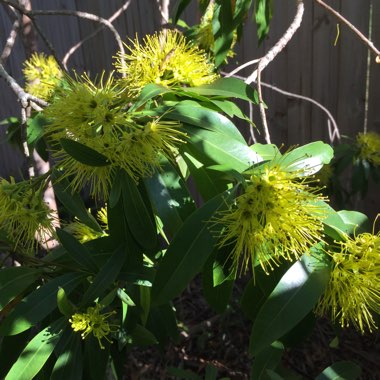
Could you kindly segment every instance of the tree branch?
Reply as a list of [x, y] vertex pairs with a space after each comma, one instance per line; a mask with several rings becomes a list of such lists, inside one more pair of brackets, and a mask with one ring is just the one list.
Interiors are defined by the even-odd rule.
[[[66, 69], [67, 69], [67, 62], [77, 49], [78, 49], [86, 42], [95, 36], [101, 31], [104, 30], [105, 26], [106, 25], [102, 25], [92, 33], [88, 35], [68, 50], [63, 59], [62, 62]], [[122, 14], [122, 12], [126, 11], [129, 6], [131, 2], [131, 0], [127, 0], [124, 5], [120, 8], [109, 18], [107, 20], [111, 23], [116, 19]]]
[[323, 1], [321, 0], [315, 0], [318, 4], [327, 10], [331, 13], [356, 34], [368, 47], [376, 56], [376, 63], [380, 63], [380, 50], [375, 47], [372, 41], [371, 41], [360, 31], [351, 23], [338, 12], [336, 11], [330, 6]]
[[[0, 63], [3, 64], [5, 63], [7, 59], [10, 55], [13, 47], [15, 43], [17, 36], [21, 26], [21, 18], [17, 12], [13, 10], [14, 13], [11, 18], [13, 19], [13, 22], [12, 27], [2, 52], [0, 56]], [[7, 6], [6, 9], [10, 9]]]

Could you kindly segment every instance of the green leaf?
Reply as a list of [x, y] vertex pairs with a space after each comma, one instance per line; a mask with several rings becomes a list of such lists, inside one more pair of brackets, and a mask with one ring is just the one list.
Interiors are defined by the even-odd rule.
[[184, 126], [183, 128], [191, 139], [186, 145], [192, 146], [190, 148], [186, 146], [182, 149], [190, 150], [193, 157], [207, 166], [217, 164], [226, 165], [232, 169], [241, 172], [247, 169], [260, 160], [257, 154], [250, 149], [246, 144], [236, 140], [232, 140], [229, 136], [223, 134], [202, 129], [195, 129], [190, 126]]
[[281, 343], [276, 341], [267, 347], [263, 350], [255, 357], [252, 369], [251, 380], [267, 380], [268, 378], [267, 374], [267, 370], [274, 370], [280, 362], [282, 355], [284, 351], [284, 347]]
[[188, 92], [206, 96], [222, 96], [228, 98], [235, 98], [245, 100], [253, 103], [258, 105], [258, 98], [257, 91], [252, 87], [240, 79], [231, 77], [229, 78], [223, 78], [219, 79], [211, 84], [194, 87], [190, 87], [181, 89], [184, 93]]
[[111, 284], [115, 281], [127, 257], [125, 247], [119, 247], [108, 260], [98, 273], [94, 278], [93, 281], [83, 296], [82, 301], [82, 305], [86, 305], [92, 302], [106, 292]]
[[66, 251], [73, 261], [77, 263], [81, 267], [87, 271], [94, 273], [98, 273], [98, 267], [96, 263], [92, 257], [90, 252], [85, 246], [81, 244], [71, 235], [65, 231], [61, 229], [57, 229], [56, 232], [59, 239], [62, 245]]
[[144, 180], [148, 194], [155, 212], [163, 222], [165, 230], [169, 232], [172, 235], [179, 229], [185, 219], [195, 210], [195, 206], [184, 181], [178, 174], [177, 172], [170, 162], [166, 161], [161, 166], [162, 170], [158, 171], [151, 177]]
[[21, 333], [42, 320], [57, 307], [57, 292], [60, 286], [65, 289], [66, 294], [68, 294], [83, 280], [83, 275], [76, 273], [68, 273], [51, 280], [24, 298], [4, 320], [0, 328], [0, 335], [13, 335]]
[[190, 281], [202, 268], [213, 249], [216, 240], [210, 230], [210, 226], [207, 222], [217, 211], [226, 207], [228, 199], [232, 194], [229, 192], [225, 192], [212, 199], [191, 215], [185, 222], [175, 236], [165, 255], [161, 261], [156, 274], [152, 289], [152, 304], [158, 305], [166, 303], [181, 293]]
[[361, 233], [370, 231], [371, 227], [367, 215], [356, 211], [341, 210], [337, 212], [347, 227], [345, 232], [352, 235], [355, 234], [357, 235]]
[[63, 149], [71, 156], [76, 160], [81, 163], [89, 166], [93, 166], [97, 167], [106, 166], [110, 164], [107, 157], [103, 155], [95, 150], [84, 145], [76, 141], [69, 139], [61, 138], [60, 143]]
[[332, 364], [332, 365], [324, 369], [323, 372], [316, 377], [316, 380], [355, 380], [359, 378], [361, 374], [361, 368], [356, 364], [352, 362], [348, 361], [341, 361]]
[[174, 25], [178, 22], [178, 20], [185, 9], [189, 4], [190, 4], [191, 0], [178, 0], [175, 4], [173, 12], [173, 17], [172, 15], [173, 20], [174, 21], [172, 21]]
[[313, 256], [304, 255], [301, 261], [298, 261], [287, 271], [264, 304], [260, 310], [257, 316], [252, 329], [250, 340], [250, 354], [256, 355], [273, 342], [281, 337], [289, 331], [308, 314], [314, 306], [325, 289], [329, 278], [329, 272], [328, 265], [322, 262]]
[[219, 194], [227, 189], [227, 182], [223, 178], [223, 173], [216, 172], [208, 169], [200, 162], [194, 158], [190, 152], [191, 148], [189, 150], [189, 144], [186, 144], [181, 153], [184, 160], [196, 185], [197, 190], [205, 202]]
[[0, 311], [11, 301], [17, 296], [25, 290], [38, 279], [41, 273], [41, 270], [25, 267], [14, 267], [10, 268], [4, 268], [0, 270]]
[[201, 106], [197, 102], [185, 100], [179, 103], [174, 107], [169, 109], [169, 110], [165, 115], [166, 118], [178, 121], [212, 131], [220, 133], [231, 139], [236, 140], [243, 144], [246, 144], [244, 138], [234, 124], [229, 119], [217, 112]]
[[279, 162], [282, 168], [287, 171], [292, 171], [303, 170], [303, 175], [310, 175], [314, 174], [320, 170], [324, 164], [329, 164], [334, 154], [333, 148], [329, 145], [324, 143], [321, 141], [317, 141], [305, 145], [290, 151], [291, 152], [285, 153], [280, 159], [279, 157]]
[[42, 368], [52, 353], [61, 335], [63, 326], [67, 323], [66, 318], [61, 318], [45, 328], [31, 340], [25, 348], [16, 362], [6, 376], [5, 380], [31, 380]]
[[109, 359], [110, 351], [109, 346], [111, 345], [106, 344], [104, 349], [100, 349], [98, 341], [94, 338], [92, 339], [86, 339], [84, 343], [84, 370], [83, 379], [100, 380], [106, 379], [106, 373]]
[[69, 317], [75, 313], [75, 307], [68, 298], [64, 289], [60, 287], [58, 290], [57, 295], [57, 305], [60, 312], [64, 315]]
[[255, 19], [257, 26], [257, 35], [260, 43], [265, 39], [269, 32], [269, 26], [272, 18], [273, 10], [272, 0], [255, 0]]
[[204, 293], [205, 298], [211, 307], [218, 313], [224, 312], [227, 307], [232, 293], [234, 282], [234, 278], [228, 279], [217, 285], [214, 284], [214, 257], [212, 256], [208, 260], [202, 273], [203, 295]]
[[256, 143], [250, 146], [250, 148], [255, 152], [264, 160], [272, 160], [277, 157], [281, 157], [282, 155], [276, 145], [272, 144], [264, 144]]
[[147, 208], [145, 203], [133, 179], [126, 173], [123, 174], [122, 181], [123, 189], [122, 187], [123, 201], [126, 221], [136, 241], [143, 247], [149, 250], [155, 248], [157, 241], [157, 231], [155, 223], [151, 216], [151, 214]]
[[49, 124], [46, 118], [40, 113], [39, 113], [32, 117], [27, 120], [27, 142], [31, 151], [35, 148], [39, 140], [43, 137], [44, 133], [44, 127]]
[[148, 346], [153, 344], [157, 344], [158, 342], [155, 336], [148, 330], [144, 327], [138, 324], [137, 324], [131, 333], [129, 337], [130, 341], [131, 344], [135, 346]]
[[231, 48], [233, 42], [234, 32], [234, 27], [232, 13], [232, 8], [231, 1], [227, 0], [217, 0], [214, 9], [213, 17], [212, 22], [212, 29], [214, 37], [214, 42], [213, 51], [215, 59], [215, 66], [218, 67], [224, 63]]
[[78, 333], [72, 332], [66, 346], [64, 352], [60, 354], [56, 362], [51, 375], [50, 380], [81, 380], [82, 378], [83, 365], [82, 364], [82, 353], [80, 336]]
[[171, 91], [171, 90], [165, 87], [156, 84], [150, 83], [143, 88], [139, 96], [129, 110], [129, 112], [136, 110], [140, 107], [142, 106], [148, 101], [153, 98], [157, 96]]
[[22, 333], [15, 336], [6, 336], [1, 339], [0, 358], [3, 358], [0, 362], [0, 378], [3, 379], [22, 352], [30, 340], [30, 331], [26, 331]]
[[70, 186], [69, 182], [65, 179], [59, 178], [59, 174], [55, 171], [53, 171], [53, 182], [54, 192], [58, 199], [69, 213], [76, 217], [83, 223], [94, 230], [99, 232], [103, 232], [101, 228], [94, 217], [89, 213], [80, 195], [76, 193], [72, 193], [69, 187]]

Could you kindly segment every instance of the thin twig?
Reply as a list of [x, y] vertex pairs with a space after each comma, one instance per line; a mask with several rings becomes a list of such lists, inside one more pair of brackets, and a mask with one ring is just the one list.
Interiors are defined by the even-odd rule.
[[[313, 99], [309, 97], [302, 95], [283, 90], [273, 85], [261, 81], [261, 86], [268, 88], [283, 95], [297, 99], [303, 100], [311, 103], [321, 109], [326, 115], [328, 119], [328, 128], [331, 123], [333, 131], [331, 133], [329, 132], [330, 142], [332, 143], [336, 138], [339, 142], [341, 138], [339, 129], [336, 121], [330, 111], [320, 103]], [[234, 74], [233, 76], [238, 78], [244, 80], [247, 78]]]
[[368, 47], [376, 56], [376, 62], [380, 64], [380, 50], [375, 47], [372, 41], [368, 38], [360, 31], [350, 22], [339, 13], [336, 11], [330, 6], [323, 1], [321, 0], [315, 0], [316, 2], [331, 13], [343, 23], [351, 29]]
[[21, 26], [21, 18], [16, 13], [15, 17], [15, 21], [14, 19], [11, 30], [7, 39], [4, 47], [0, 57], [0, 63], [3, 64], [5, 63], [7, 59], [10, 55], [13, 47], [15, 43], [17, 36]]
[[289, 42], [293, 36], [300, 26], [303, 18], [304, 11], [304, 7], [303, 0], [297, 0], [297, 8], [296, 13], [293, 20], [291, 24], [284, 34], [280, 39], [269, 51], [264, 57], [259, 60], [257, 68], [245, 81], [248, 85], [249, 84], [257, 80], [257, 84], [259, 99], [259, 104], [260, 114], [264, 131], [265, 140], [268, 144], [271, 143], [270, 135], [265, 111], [265, 107], [262, 96], [261, 81], [261, 73], [268, 65], [284, 48]]
[[264, 137], [267, 144], [271, 144], [271, 140], [265, 111], [265, 107], [262, 95], [261, 80], [261, 74], [260, 63], [257, 69], [257, 85], [258, 93], [259, 107], [262, 124], [264, 132]]
[[[13, 7], [23, 14], [29, 17], [33, 21], [35, 20], [35, 16], [50, 16], [54, 15], [69, 16], [73, 16], [97, 22], [107, 27], [112, 33], [118, 45], [120, 52], [120, 57], [121, 65], [125, 67], [125, 63], [124, 56], [125, 52], [122, 40], [119, 34], [113, 25], [108, 20], [94, 14], [86, 12], [70, 10], [28, 10], [24, 7], [17, 3], [12, 0], [0, 0], [0, 1]], [[37, 31], [41, 34], [41, 30], [38, 25], [34, 21], [34, 25]], [[41, 37], [45, 39], [47, 37], [44, 38], [42, 33]], [[46, 39], [45, 42], [49, 42]]]
[[5, 79], [9, 86], [16, 95], [20, 102], [23, 109], [26, 109], [29, 105], [33, 107], [34, 104], [44, 107], [48, 106], [47, 102], [43, 100], [24, 91], [22, 87], [18, 84], [14, 78], [10, 76], [1, 63], [0, 64], [0, 77], [3, 77]]
[[258, 71], [263, 71], [268, 65], [284, 48], [289, 42], [301, 24], [304, 12], [304, 5], [302, 0], [297, 0], [297, 8], [295, 16], [291, 24], [287, 30], [277, 43], [274, 45], [264, 57], [260, 59], [257, 69], [247, 78], [245, 82], [249, 84], [256, 81]]
[[[63, 59], [62, 62], [66, 69], [67, 69], [67, 62], [77, 49], [78, 49], [86, 42], [97, 35], [100, 31], [104, 30], [105, 26], [101, 25], [100, 27], [90, 34], [88, 35], [68, 50]], [[109, 18], [107, 20], [111, 23], [116, 19], [125, 11], [126, 11], [129, 6], [131, 2], [131, 0], [127, 0], [124, 5], [120, 8]]]
[[229, 73], [226, 74], [225, 77], [230, 77], [237, 73], [243, 69], [247, 67], [258, 63], [259, 61], [260, 63], [260, 57], [259, 59], [255, 59], [245, 63], [239, 66]]
[[169, 21], [169, 12], [170, 0], [157, 0], [160, 13], [161, 17], [161, 20], [160, 24], [163, 25], [167, 24]]

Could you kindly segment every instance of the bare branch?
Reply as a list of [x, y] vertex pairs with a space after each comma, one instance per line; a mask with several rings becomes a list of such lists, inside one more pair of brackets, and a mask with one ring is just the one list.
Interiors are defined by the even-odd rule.
[[19, 31], [21, 26], [21, 20], [18, 14], [15, 11], [15, 19], [14, 19], [12, 27], [2, 52], [0, 56], [0, 63], [4, 64], [9, 56], [10, 56], [11, 52], [16, 40]]
[[160, 24], [163, 25], [167, 24], [169, 21], [169, 12], [170, 0], [157, 0], [160, 13], [161, 17], [161, 20]]
[[268, 65], [284, 48], [289, 42], [301, 24], [304, 12], [304, 7], [303, 0], [297, 0], [297, 8], [295, 16], [291, 24], [287, 30], [277, 43], [274, 45], [264, 57], [260, 59], [257, 70], [256, 70], [244, 81], [248, 84], [255, 82], [258, 74], [258, 71], [262, 72]]
[[267, 120], [266, 118], [265, 107], [262, 96], [261, 79], [261, 73], [260, 64], [257, 70], [257, 86], [258, 92], [259, 106], [260, 114], [262, 122], [264, 132], [264, 136], [266, 143], [270, 144], [271, 142], [269, 130]]
[[[67, 62], [77, 49], [78, 49], [86, 42], [97, 35], [100, 31], [104, 30], [105, 26], [101, 25], [100, 27], [80, 41], [75, 45], [71, 48], [69, 50], [65, 55], [62, 61], [62, 62], [66, 69], [67, 69]], [[131, 2], [131, 0], [127, 0], [124, 5], [115, 12], [108, 20], [111, 23], [116, 19], [125, 11], [126, 11], [129, 6]]]
[[229, 73], [226, 74], [225, 77], [229, 77], [233, 76], [237, 73], [243, 69], [247, 67], [258, 63], [262, 59], [258, 58], [260, 59], [255, 59], [245, 63], [239, 66]]
[[[330, 111], [320, 103], [313, 99], [309, 97], [298, 94], [283, 90], [273, 85], [261, 81], [261, 86], [268, 88], [283, 95], [297, 99], [303, 100], [311, 103], [321, 109], [326, 115], [328, 119], [328, 123], [329, 133], [330, 142], [333, 143], [336, 138], [339, 142], [341, 138], [339, 129], [336, 121]], [[243, 80], [247, 79], [243, 77], [235, 74], [233, 76]], [[332, 127], [332, 131], [331, 129], [330, 125]]]
[[343, 23], [351, 29], [368, 47], [376, 56], [376, 63], [380, 63], [380, 50], [375, 47], [372, 41], [369, 39], [350, 22], [339, 13], [323, 1], [321, 0], [315, 0], [316, 2], [331, 13]]
[[1, 63], [0, 64], [0, 77], [3, 77], [13, 91], [16, 95], [20, 102], [23, 109], [26, 109], [29, 105], [32, 106], [36, 104], [42, 107], [46, 107], [48, 104], [47, 102], [24, 91], [24, 89], [18, 84], [14, 78], [10, 76]]
[[[125, 67], [125, 61], [123, 57], [125, 52], [124, 48], [123, 43], [119, 34], [113, 25], [108, 20], [94, 14], [89, 13], [80, 11], [68, 10], [28, 10], [24, 7], [17, 3], [12, 0], [0, 0], [2, 2], [11, 6], [12, 6], [24, 15], [28, 16], [33, 22], [36, 29], [44, 40], [48, 45], [50, 50], [54, 51], [52, 46], [44, 35], [39, 27], [35, 22], [35, 16], [50, 16], [54, 15], [69, 16], [73, 16], [97, 22], [103, 25], [109, 29], [113, 34], [118, 46], [121, 53], [121, 65]], [[58, 63], [60, 63], [58, 59], [56, 59]], [[64, 67], [61, 68], [65, 69]]]

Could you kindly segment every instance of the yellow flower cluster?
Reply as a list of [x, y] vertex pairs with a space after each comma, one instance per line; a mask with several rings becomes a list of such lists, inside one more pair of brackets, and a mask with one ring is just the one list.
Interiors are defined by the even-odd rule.
[[360, 158], [366, 160], [372, 164], [376, 166], [380, 166], [380, 135], [375, 132], [369, 132], [367, 133], [359, 133], [356, 138], [357, 144], [360, 150], [359, 155]]
[[26, 80], [26, 91], [33, 95], [41, 98], [45, 100], [48, 100], [59, 83], [63, 75], [61, 70], [53, 56], [47, 56], [42, 53], [34, 53], [24, 64], [23, 72]]
[[92, 333], [99, 343], [101, 349], [105, 348], [102, 343], [103, 338], [111, 343], [111, 341], [108, 337], [109, 334], [117, 331], [118, 325], [112, 325], [106, 320], [112, 315], [116, 312], [112, 312], [101, 314], [100, 312], [102, 308], [101, 304], [97, 304], [93, 307], [88, 307], [86, 313], [76, 313], [68, 320], [71, 324], [72, 329], [76, 332], [83, 331], [81, 334], [82, 339], [85, 339], [88, 335]]
[[[128, 90], [128, 95], [132, 97], [138, 96], [144, 86], [150, 83], [158, 84], [167, 87], [192, 86], [197, 86], [214, 82], [219, 77], [214, 72], [214, 66], [207, 61], [206, 53], [195, 46], [186, 41], [185, 37], [177, 31], [170, 30], [166, 30], [156, 34], [145, 37], [142, 46], [138, 40], [132, 41], [132, 46], [127, 46], [129, 54], [119, 55], [116, 65], [117, 70], [127, 76], [123, 81], [125, 86]], [[125, 68], [122, 66], [121, 57], [125, 58], [126, 64]]]
[[104, 166], [92, 166], [78, 161], [69, 154], [57, 143], [52, 146], [53, 155], [65, 171], [65, 176], [70, 176], [73, 190], [80, 190], [86, 183], [90, 183], [91, 194], [96, 197], [107, 197], [112, 179], [112, 169], [116, 167], [123, 169], [137, 182], [140, 178], [152, 175], [155, 169], [159, 167], [159, 159], [161, 152], [171, 158], [176, 153], [176, 146], [184, 141], [187, 135], [180, 131], [180, 122], [162, 121], [157, 118], [138, 119], [128, 113], [120, 96], [122, 91], [111, 75], [106, 81], [101, 79], [99, 84], [95, 85], [88, 77], [84, 76], [76, 81], [70, 79], [66, 88], [56, 90], [54, 102], [43, 112], [50, 122], [45, 128], [45, 132], [54, 142], [58, 142], [62, 139], [72, 140], [96, 151], [104, 156], [109, 164]]
[[278, 266], [282, 259], [291, 261], [299, 258], [315, 244], [323, 240], [323, 226], [322, 221], [325, 217], [323, 208], [318, 206], [317, 201], [324, 199], [308, 186], [306, 178], [299, 179], [300, 172], [292, 172], [283, 170], [279, 165], [265, 165], [261, 172], [252, 175], [249, 184], [242, 195], [237, 198], [233, 208], [221, 213], [220, 218], [215, 222], [225, 226], [218, 246], [230, 245], [234, 269], [240, 265], [243, 272], [247, 270], [250, 260], [254, 266], [258, 261], [266, 273], [274, 269], [273, 265]]
[[94, 230], [85, 224], [77, 220], [76, 220], [65, 227], [65, 230], [75, 237], [79, 242], [83, 243], [103, 237], [108, 235], [107, 230], [108, 232], [108, 225], [107, 208], [101, 208], [97, 214], [97, 219], [101, 222], [101, 226], [104, 230], [102, 232]]
[[8, 238], [13, 244], [15, 249], [21, 250], [29, 254], [33, 252], [39, 242], [44, 243], [47, 236], [53, 236], [55, 231], [52, 222], [54, 218], [51, 211], [42, 199], [44, 183], [40, 184], [29, 181], [15, 182], [13, 178], [9, 181], [0, 178], [0, 228], [6, 232]]
[[342, 327], [346, 327], [351, 324], [363, 333], [367, 330], [371, 332], [377, 327], [373, 317], [373, 313], [380, 314], [380, 234], [375, 235], [368, 233], [361, 233], [353, 239], [346, 235], [345, 240], [337, 243], [340, 249], [336, 252], [328, 252], [332, 257], [332, 268], [330, 280], [325, 293], [315, 311], [321, 315], [330, 314], [333, 321], [338, 320]]

